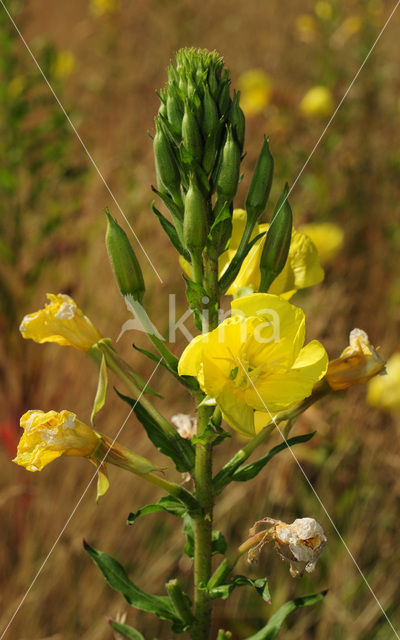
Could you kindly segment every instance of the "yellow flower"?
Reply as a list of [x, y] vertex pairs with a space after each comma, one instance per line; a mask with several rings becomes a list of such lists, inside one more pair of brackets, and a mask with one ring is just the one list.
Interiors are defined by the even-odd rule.
[[383, 375], [372, 378], [368, 384], [367, 397], [367, 401], [371, 406], [390, 411], [400, 411], [400, 353], [396, 353], [388, 359], [386, 366], [387, 375]]
[[308, 14], [300, 14], [296, 19], [296, 28], [298, 35], [299, 40], [305, 43], [309, 44], [314, 42], [317, 30], [317, 26], [314, 17]]
[[272, 81], [269, 75], [261, 69], [253, 69], [245, 72], [240, 75], [237, 82], [237, 86], [241, 93], [240, 104], [242, 109], [246, 116], [250, 116], [258, 114], [264, 110], [270, 100], [272, 92]]
[[329, 362], [328, 370], [326, 376], [329, 386], [334, 390], [343, 390], [351, 386], [366, 383], [371, 378], [385, 370], [385, 363], [380, 357], [374, 347], [370, 344], [368, 336], [364, 331], [356, 328], [351, 331], [349, 339], [350, 344], [342, 353], [338, 359]]
[[[311, 239], [305, 233], [297, 232], [293, 229], [288, 258], [284, 268], [271, 285], [269, 293], [280, 295], [289, 298], [299, 289], [315, 285], [322, 281], [324, 277], [324, 272], [321, 266], [317, 250]], [[242, 290], [250, 290], [257, 291], [260, 284], [260, 270], [259, 265], [265, 241], [265, 235], [252, 248], [244, 261], [237, 277], [227, 292], [229, 295], [238, 296]], [[254, 235], [268, 231], [269, 224], [262, 224], [256, 228]], [[228, 252], [229, 262], [233, 257], [237, 246], [233, 246]], [[233, 224], [235, 229], [235, 211], [234, 213]]]
[[89, 8], [90, 12], [94, 17], [99, 18], [105, 15], [117, 12], [120, 8], [120, 4], [119, 0], [90, 0]]
[[40, 471], [49, 463], [61, 456], [87, 457], [98, 469], [98, 477], [97, 498], [101, 497], [107, 490], [109, 485], [104, 460], [140, 475], [145, 475], [150, 472], [159, 469], [147, 460], [132, 453], [117, 443], [111, 441], [108, 437], [98, 433], [84, 423], [78, 420], [75, 414], [67, 410], [57, 412], [52, 410], [46, 413], [40, 410], [30, 410], [21, 417], [20, 426], [25, 430], [19, 442], [16, 458], [12, 461], [32, 472]]
[[20, 332], [24, 338], [33, 340], [38, 343], [53, 342], [63, 345], [72, 346], [82, 351], [86, 352], [101, 339], [101, 335], [90, 321], [77, 306], [75, 302], [70, 296], [63, 294], [47, 294], [50, 303], [37, 312], [29, 314], [24, 317], [20, 326]]
[[197, 378], [203, 391], [217, 400], [225, 419], [233, 428], [246, 437], [252, 437], [258, 432], [254, 423], [254, 411], [275, 413], [309, 396], [315, 383], [325, 374], [328, 360], [325, 350], [318, 341], [313, 341], [303, 347], [305, 336], [305, 319], [303, 311], [278, 296], [260, 293], [241, 297], [232, 302], [232, 317], [226, 319], [213, 331], [196, 337], [185, 349], [179, 361], [178, 370], [180, 375], [189, 375]]
[[320, 260], [322, 264], [328, 264], [333, 261], [337, 254], [342, 248], [344, 240], [344, 233], [341, 227], [333, 223], [317, 223], [302, 225], [299, 229], [300, 232], [304, 233], [310, 238], [317, 248]]
[[333, 8], [330, 2], [323, 0], [319, 0], [315, 5], [314, 9], [317, 16], [323, 21], [328, 21], [332, 19], [333, 13]]
[[56, 58], [54, 62], [53, 71], [54, 74], [57, 78], [62, 79], [66, 78], [71, 75], [74, 71], [76, 67], [76, 59], [74, 55], [71, 51], [66, 50], [62, 50], [57, 53]]
[[299, 106], [300, 110], [305, 117], [328, 117], [334, 112], [334, 104], [331, 91], [327, 87], [321, 86], [316, 86], [307, 91], [302, 99]]

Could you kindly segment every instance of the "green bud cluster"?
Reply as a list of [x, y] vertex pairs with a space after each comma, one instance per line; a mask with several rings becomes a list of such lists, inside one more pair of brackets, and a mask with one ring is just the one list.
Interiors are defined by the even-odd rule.
[[218, 253], [224, 251], [230, 238], [231, 224], [218, 225], [218, 238], [213, 239], [211, 231], [219, 213], [227, 207], [231, 216], [233, 208], [233, 199], [236, 193], [240, 177], [240, 165], [244, 142], [245, 120], [239, 104], [239, 94], [235, 92], [231, 97], [229, 72], [224, 67], [224, 61], [217, 53], [192, 48], [178, 50], [175, 62], [168, 68], [168, 80], [165, 87], [159, 94], [161, 104], [155, 121], [156, 131], [153, 142], [158, 189], [158, 193], [170, 211], [176, 231], [175, 236], [179, 236], [184, 251], [200, 255], [209, 242]]

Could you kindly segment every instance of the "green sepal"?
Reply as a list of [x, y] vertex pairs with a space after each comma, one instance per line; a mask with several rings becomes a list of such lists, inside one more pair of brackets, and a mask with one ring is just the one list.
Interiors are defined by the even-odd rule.
[[[184, 550], [186, 554], [190, 558], [194, 558], [194, 521], [191, 516], [187, 515], [184, 518], [183, 532], [186, 538]], [[224, 555], [227, 549], [227, 543], [222, 533], [217, 530], [212, 530], [212, 555], [220, 554]]]
[[144, 428], [149, 438], [156, 448], [162, 453], [172, 459], [178, 471], [182, 472], [190, 471], [194, 468], [195, 456], [194, 448], [190, 440], [182, 438], [174, 427], [166, 420], [161, 424], [153, 417], [149, 413], [139, 401], [124, 395], [120, 393], [116, 390], [117, 395], [128, 404], [132, 408], [135, 415]]
[[237, 276], [239, 272], [244, 260], [255, 243], [263, 237], [267, 232], [263, 232], [254, 237], [250, 242], [240, 243], [239, 247], [226, 270], [219, 281], [219, 288], [221, 293], [224, 294], [229, 288]]
[[230, 461], [229, 460], [213, 479], [213, 491], [217, 494], [221, 492], [224, 487], [232, 481], [246, 481], [255, 477], [268, 463], [271, 459], [281, 451], [296, 444], [307, 442], [313, 437], [316, 432], [294, 437], [274, 447], [264, 456], [247, 465], [242, 465], [241, 459], [235, 455]]
[[112, 588], [125, 597], [126, 601], [133, 607], [142, 611], [153, 613], [162, 620], [166, 620], [172, 624], [172, 629], [179, 633], [182, 629], [182, 622], [177, 616], [171, 600], [168, 596], [160, 596], [149, 594], [138, 587], [129, 579], [124, 568], [119, 562], [109, 555], [93, 548], [84, 540], [84, 549], [99, 568], [108, 583]]
[[297, 598], [287, 602], [273, 615], [265, 626], [252, 636], [246, 638], [245, 640], [274, 640], [278, 635], [282, 625], [287, 616], [298, 608], [313, 605], [322, 600], [328, 592], [324, 591], [320, 593]]
[[271, 597], [268, 584], [268, 578], [250, 579], [245, 576], [237, 575], [232, 578], [228, 583], [224, 584], [208, 589], [208, 593], [212, 599], [219, 598], [226, 600], [228, 598], [236, 587], [245, 586], [250, 586], [255, 589], [258, 594], [269, 604], [271, 603]]
[[190, 255], [188, 251], [184, 248], [178, 233], [177, 231], [177, 227], [170, 223], [170, 222], [155, 206], [154, 201], [152, 204], [152, 209], [154, 213], [157, 217], [159, 221], [161, 226], [168, 237], [171, 243], [178, 252], [178, 253], [184, 257], [184, 259], [190, 262]]
[[119, 633], [123, 637], [129, 640], [145, 640], [142, 634], [132, 627], [128, 625], [112, 620], [109, 620], [109, 623], [112, 629]]
[[273, 218], [268, 230], [260, 260], [260, 265], [261, 281], [259, 289], [260, 292], [267, 292], [272, 283], [281, 272], [285, 266], [289, 252], [292, 235], [292, 224], [293, 218], [291, 209], [288, 200], [288, 185], [286, 184], [283, 192], [279, 199], [275, 208]]
[[163, 511], [181, 518], [188, 514], [188, 509], [181, 500], [173, 496], [164, 496], [156, 503], [147, 505], [134, 512], [130, 513], [127, 518], [127, 525], [133, 525], [140, 516]]
[[98, 384], [95, 397], [91, 414], [91, 423], [93, 426], [95, 416], [101, 409], [105, 403], [108, 380], [106, 360], [104, 353], [102, 353], [101, 361], [99, 369], [99, 373]]
[[257, 476], [260, 471], [269, 463], [271, 459], [281, 451], [294, 445], [308, 442], [314, 436], [316, 432], [310, 433], [294, 437], [274, 447], [264, 456], [246, 465], [241, 466], [233, 473], [232, 478], [233, 481], [239, 481], [243, 482], [252, 479]]

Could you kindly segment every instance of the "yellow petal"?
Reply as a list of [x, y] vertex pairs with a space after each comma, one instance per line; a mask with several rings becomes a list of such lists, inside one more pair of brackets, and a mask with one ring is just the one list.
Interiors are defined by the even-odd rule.
[[332, 261], [343, 246], [344, 238], [344, 233], [342, 228], [333, 223], [316, 223], [302, 225], [299, 229], [299, 231], [307, 235], [313, 242], [317, 248], [320, 259], [322, 264], [328, 264]]
[[178, 366], [178, 371], [179, 375], [187, 375], [196, 377], [199, 371], [202, 362], [203, 348], [205, 337], [203, 334], [197, 336], [190, 342], [181, 355]]

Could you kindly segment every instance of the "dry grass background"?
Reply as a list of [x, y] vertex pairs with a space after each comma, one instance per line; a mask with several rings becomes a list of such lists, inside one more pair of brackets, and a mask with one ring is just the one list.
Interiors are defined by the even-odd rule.
[[[312, 3], [269, 0], [232, 1], [148, 0], [122, 1], [119, 12], [99, 20], [89, 15], [87, 1], [30, 0], [24, 11], [23, 31], [29, 43], [43, 35], [76, 55], [77, 69], [66, 81], [62, 100], [79, 114], [78, 129], [164, 281], [162, 285], [137, 249], [148, 284], [147, 304], [151, 315], [165, 328], [168, 293], [178, 293], [178, 307], [185, 309], [182, 282], [174, 254], [151, 214], [152, 150], [148, 135], [157, 107], [156, 89], [164, 85], [166, 67], [176, 48], [188, 45], [215, 48], [224, 56], [235, 83], [241, 71], [262, 67], [274, 78], [274, 103], [247, 125], [245, 170], [252, 170], [264, 131], [270, 135], [277, 166], [276, 194], [285, 179], [291, 184], [323, 128], [324, 120], [302, 121], [296, 108], [303, 93], [321, 78], [322, 69], [334, 75], [333, 90], [338, 101], [360, 64], [363, 44], [351, 39], [341, 50], [329, 51], [323, 40], [312, 48], [295, 38], [295, 17], [314, 8]], [[346, 230], [346, 245], [321, 286], [297, 297], [307, 312], [309, 336], [322, 340], [333, 358], [344, 348], [350, 328], [362, 326], [387, 357], [398, 346], [399, 324], [399, 108], [398, 43], [400, 18], [397, 14], [331, 129], [328, 138], [317, 150], [291, 197], [296, 221], [334, 219]], [[82, 548], [82, 539], [126, 562], [131, 578], [147, 591], [158, 592], [166, 580], [179, 572], [184, 581], [189, 575], [188, 560], [179, 554], [183, 542], [179, 524], [171, 516], [155, 514], [129, 528], [124, 523], [129, 512], [159, 497], [158, 492], [111, 468], [111, 491], [96, 507], [93, 486], [88, 491], [6, 636], [16, 640], [106, 640], [113, 637], [105, 619], [128, 610], [128, 621], [150, 638], [168, 639], [166, 627], [129, 608], [121, 597], [109, 589]], [[308, 411], [295, 428], [297, 433], [318, 430], [311, 444], [296, 449], [299, 460], [395, 626], [399, 627], [399, 472], [398, 419], [366, 408], [364, 389], [356, 389], [327, 400]], [[270, 609], [245, 590], [216, 607], [216, 623], [233, 631], [235, 640], [250, 634], [286, 599], [328, 588], [330, 592], [321, 606], [300, 611], [289, 620], [281, 635], [287, 639], [390, 640], [394, 635], [288, 452], [280, 454], [251, 486], [235, 484], [225, 492], [216, 510], [216, 523], [232, 546], [244, 538], [252, 522], [267, 515], [289, 521], [304, 514], [316, 517], [323, 525], [330, 542], [314, 575], [293, 582], [285, 565], [266, 548], [258, 566], [249, 569], [243, 561], [239, 572], [270, 577], [273, 604]], [[87, 463], [79, 459], [60, 460], [40, 474], [30, 475], [12, 464], [5, 449], [0, 449], [0, 511], [1, 627], [5, 626], [93, 474]], [[121, 216], [93, 168], [80, 194], [82, 209], [79, 232], [85, 234], [85, 247], [73, 258], [64, 255], [40, 283], [30, 310], [41, 307], [46, 291], [70, 291], [105, 336], [115, 338], [128, 315], [115, 287], [103, 243], [106, 204], [121, 222]], [[43, 373], [35, 397], [35, 408], [68, 408], [88, 422], [97, 376], [93, 365], [77, 352], [52, 345], [30, 345], [27, 357], [39, 358]], [[110, 392], [108, 402], [98, 418], [97, 428], [111, 435], [117, 432], [128, 411]], [[168, 417], [178, 410], [192, 410], [187, 397], [177, 398], [175, 385], [160, 371], [155, 378], [166, 400], [161, 403]], [[139, 453], [160, 460], [143, 435], [139, 424], [131, 417], [120, 439]], [[131, 351], [132, 335], [124, 336], [118, 346], [146, 378], [152, 368]], [[345, 12], [356, 12], [366, 19], [369, 2], [346, 2]], [[239, 446], [235, 437], [217, 451], [221, 463]], [[384, 2], [372, 28], [382, 25], [392, 3]], [[76, 140], [73, 152], [84, 163], [89, 162]], [[246, 176], [236, 204], [243, 204]], [[4, 397], [2, 413], [12, 415]], [[185, 343], [176, 344], [177, 355]]]

